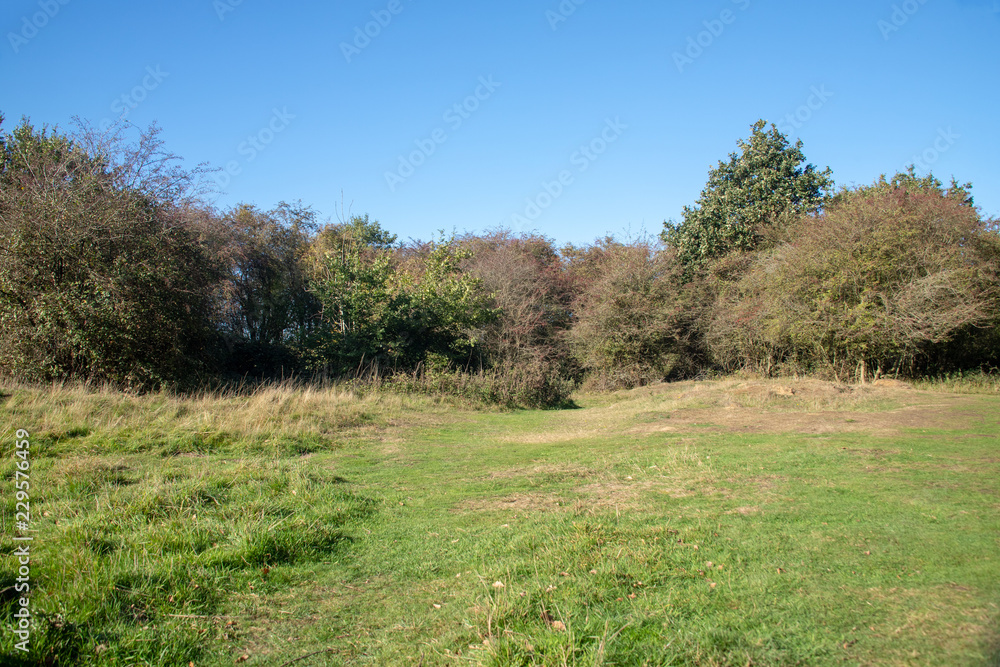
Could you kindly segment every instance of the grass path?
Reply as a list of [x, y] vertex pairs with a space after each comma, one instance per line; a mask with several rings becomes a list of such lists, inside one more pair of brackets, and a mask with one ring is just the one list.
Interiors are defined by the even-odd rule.
[[[423, 398], [368, 396], [275, 389], [249, 399], [212, 397], [196, 400], [17, 389], [2, 393], [4, 423], [32, 431], [34, 636], [29, 664], [200, 665], [470, 665], [1000, 665], [1000, 396], [889, 388], [848, 388], [814, 382], [723, 382], [679, 384], [577, 398], [581, 409], [503, 413], [475, 411]], [[13, 610], [11, 540], [0, 543], [2, 622], [9, 627]], [[2, 465], [4, 531], [13, 523], [12, 458]], [[0, 650], [10, 655], [14, 639], [6, 632]]]

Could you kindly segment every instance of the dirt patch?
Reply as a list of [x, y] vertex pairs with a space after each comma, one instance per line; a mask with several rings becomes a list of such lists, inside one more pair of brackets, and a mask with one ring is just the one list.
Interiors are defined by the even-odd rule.
[[519, 444], [554, 444], [592, 437], [598, 437], [606, 434], [599, 428], [590, 428], [575, 426], [568, 428], [563, 428], [557, 431], [550, 431], [543, 433], [532, 433], [498, 438], [503, 442]]
[[543, 493], [516, 493], [503, 496], [468, 499], [458, 504], [455, 508], [460, 511], [504, 511], [527, 512], [552, 512], [566, 510], [567, 502], [561, 497], [551, 493]]
[[880, 378], [872, 383], [872, 386], [880, 388], [907, 389], [913, 389], [910, 385], [905, 382], [896, 379]]
[[631, 433], [642, 434], [687, 430], [693, 427], [716, 429], [729, 432], [758, 433], [793, 433], [816, 435], [855, 432], [864, 432], [879, 435], [895, 435], [906, 429], [959, 429], [968, 427], [969, 423], [947, 405], [929, 404], [904, 407], [883, 412], [851, 411], [773, 411], [756, 408], [732, 406], [675, 410], [667, 419], [638, 424], [627, 430]]

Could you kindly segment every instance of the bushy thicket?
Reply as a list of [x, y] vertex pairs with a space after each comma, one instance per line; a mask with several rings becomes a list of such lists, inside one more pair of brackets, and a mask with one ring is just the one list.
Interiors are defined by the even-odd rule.
[[716, 372], [812, 373], [862, 381], [882, 375], [914, 377], [988, 369], [1000, 364], [1000, 238], [995, 221], [982, 218], [971, 197], [971, 187], [906, 173], [833, 194], [830, 173], [805, 163], [802, 147], [758, 121], [740, 151], [714, 168], [696, 206], [685, 208], [683, 221], [666, 223], [662, 237], [623, 241], [608, 237], [584, 247], [557, 247], [548, 237], [499, 229], [480, 235], [403, 243], [369, 216], [344, 215], [323, 224], [307, 205], [282, 203], [268, 211], [246, 203], [221, 212], [206, 204], [202, 168], [186, 171], [165, 151], [153, 127], [134, 144], [80, 127], [72, 134], [35, 129], [25, 121], [11, 133], [0, 132], [0, 374], [33, 380], [84, 378], [138, 388], [284, 376], [346, 378], [371, 386], [457, 395], [509, 407], [565, 405], [574, 386], [614, 389]]
[[801, 219], [791, 231], [789, 240], [746, 259], [745, 271], [735, 280], [721, 286], [706, 341], [714, 359], [725, 369], [749, 367], [768, 372], [784, 369], [808, 372], [823, 371], [839, 378], [864, 378], [884, 374], [913, 376], [992, 361], [989, 357], [971, 358], [962, 348], [977, 340], [994, 336], [1000, 313], [999, 239], [973, 208], [937, 190], [901, 187], [891, 189], [865, 188], [846, 193], [819, 216]]
[[26, 123], [2, 139], [0, 158], [0, 371], [33, 380], [79, 377], [142, 386], [198, 375], [212, 339], [210, 287], [222, 279], [207, 249], [189, 223], [184, 186], [191, 186], [196, 175], [174, 173], [154, 136], [145, 135], [138, 146], [109, 151], [88, 150], [84, 141], [45, 131], [36, 132]]

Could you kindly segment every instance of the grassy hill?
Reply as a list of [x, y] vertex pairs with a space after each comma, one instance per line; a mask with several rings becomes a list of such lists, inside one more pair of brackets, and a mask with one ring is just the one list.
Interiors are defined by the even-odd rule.
[[[1000, 394], [972, 387], [848, 386], [812, 381], [723, 381], [661, 385], [626, 392], [576, 395], [577, 410], [504, 412], [483, 410], [440, 398], [274, 386], [249, 395], [143, 396], [68, 388], [5, 387], [0, 393], [0, 413], [7, 435], [1, 472], [3, 540], [0, 544], [0, 623], [9, 628], [15, 607], [13, 430], [29, 430], [32, 528], [32, 652], [21, 664], [92, 665], [682, 665], [998, 665], [1000, 641]], [[14, 635], [0, 633], [0, 652], [13, 656]]]

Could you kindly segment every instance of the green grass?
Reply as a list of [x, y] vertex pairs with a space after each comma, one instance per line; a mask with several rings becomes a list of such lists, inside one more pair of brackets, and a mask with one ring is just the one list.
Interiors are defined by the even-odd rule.
[[[108, 391], [11, 387], [0, 391], [5, 434], [0, 552], [0, 626], [10, 627], [13, 613], [13, 430], [23, 427], [31, 432], [33, 653], [19, 665], [286, 665], [411, 665], [1000, 665], [1000, 397], [990, 391], [956, 394], [951, 386], [853, 388], [812, 381], [722, 381], [575, 396], [579, 410], [490, 412], [431, 398], [275, 386], [250, 396], [127, 396]], [[13, 655], [14, 635], [0, 633], [0, 654]]]

